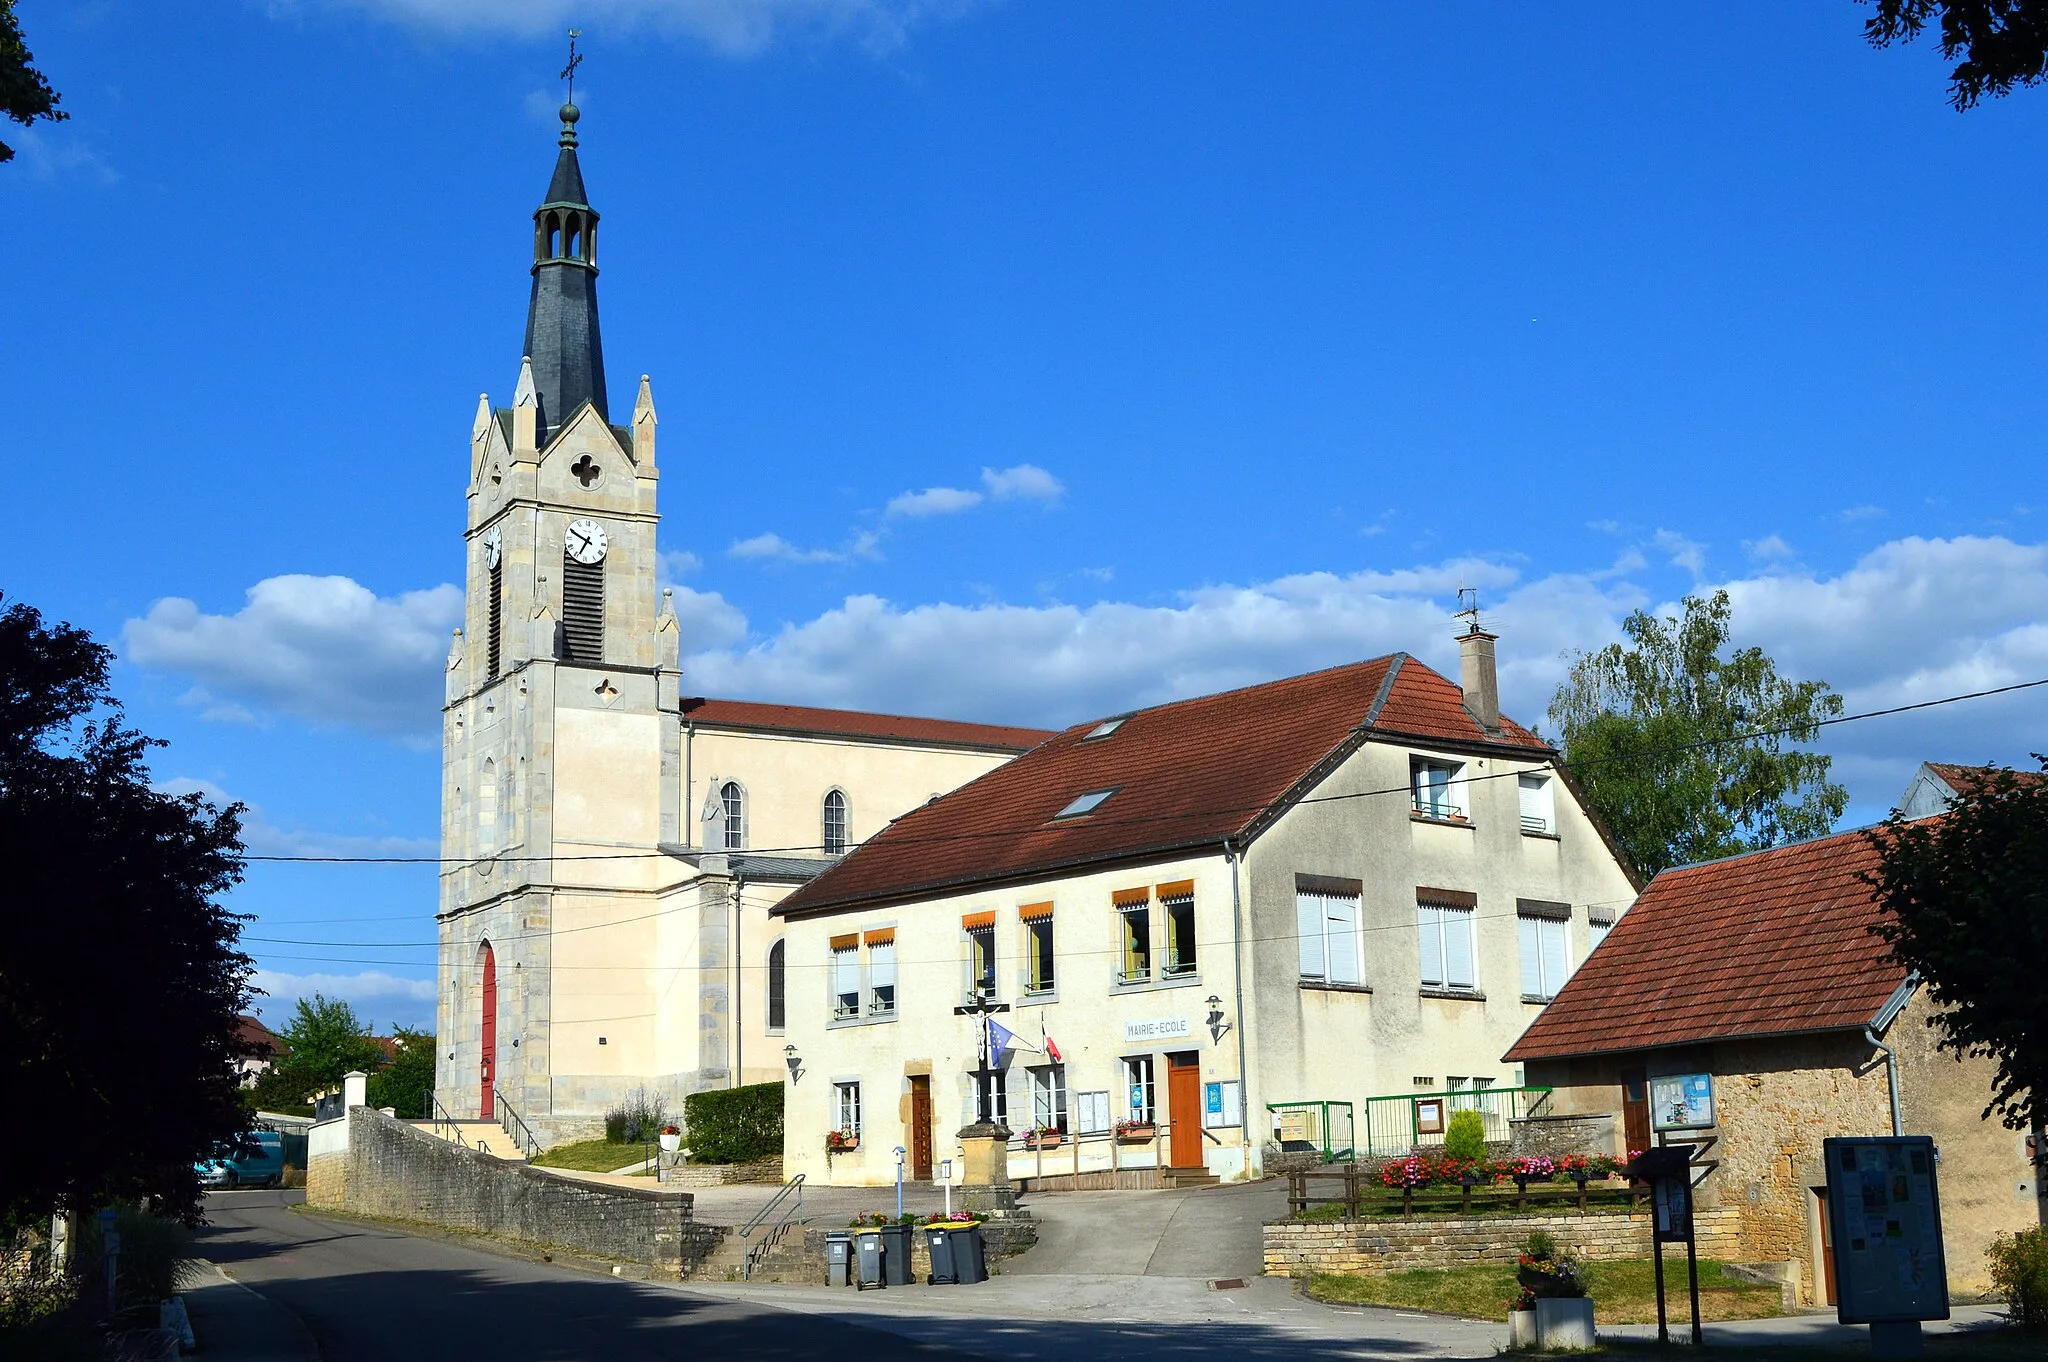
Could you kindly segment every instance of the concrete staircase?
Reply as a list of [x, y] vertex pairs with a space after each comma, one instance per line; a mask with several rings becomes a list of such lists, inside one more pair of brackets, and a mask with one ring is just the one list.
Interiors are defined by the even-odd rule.
[[423, 1133], [460, 1146], [489, 1154], [503, 1162], [523, 1163], [527, 1161], [512, 1139], [496, 1121], [472, 1120], [451, 1121], [410, 1121], [405, 1124]]
[[[806, 1245], [805, 1225], [793, 1221], [784, 1231], [780, 1242], [757, 1258], [750, 1281], [759, 1282], [811, 1282], [823, 1280], [822, 1267], [815, 1262]], [[727, 1227], [717, 1248], [691, 1268], [689, 1276], [703, 1280], [741, 1280], [743, 1248], [737, 1227]]]

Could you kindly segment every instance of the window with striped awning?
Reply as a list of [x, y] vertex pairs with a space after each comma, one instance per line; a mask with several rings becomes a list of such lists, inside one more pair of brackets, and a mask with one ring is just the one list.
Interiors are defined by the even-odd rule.
[[1053, 992], [1056, 986], [1054, 955], [1054, 904], [1049, 901], [1021, 906], [1017, 912], [1025, 933], [1025, 952], [1023, 990], [1026, 995], [1041, 995]]

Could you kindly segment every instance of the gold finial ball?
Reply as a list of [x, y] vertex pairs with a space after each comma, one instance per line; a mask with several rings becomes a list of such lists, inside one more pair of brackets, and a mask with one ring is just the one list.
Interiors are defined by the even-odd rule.
[[566, 125], [574, 125], [580, 120], [580, 110], [572, 103], [566, 103], [561, 107], [560, 114], [561, 121]]

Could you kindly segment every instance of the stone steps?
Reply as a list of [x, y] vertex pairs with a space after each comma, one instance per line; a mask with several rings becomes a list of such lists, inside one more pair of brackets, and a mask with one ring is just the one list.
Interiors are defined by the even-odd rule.
[[1167, 1168], [1160, 1171], [1160, 1187], [1174, 1189], [1207, 1187], [1219, 1185], [1220, 1179], [1201, 1168]]
[[460, 1120], [451, 1122], [408, 1121], [403, 1123], [420, 1132], [459, 1146], [487, 1153], [503, 1162], [522, 1163], [527, 1161], [514, 1142], [496, 1121]]

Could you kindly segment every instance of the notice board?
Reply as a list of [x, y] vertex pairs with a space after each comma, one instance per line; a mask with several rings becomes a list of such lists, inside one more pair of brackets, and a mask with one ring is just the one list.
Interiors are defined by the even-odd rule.
[[1832, 1251], [1834, 1256], [1838, 1318], [1844, 1323], [1885, 1323], [1949, 1318], [1935, 1150], [1930, 1136], [1831, 1138], [1824, 1141]]

